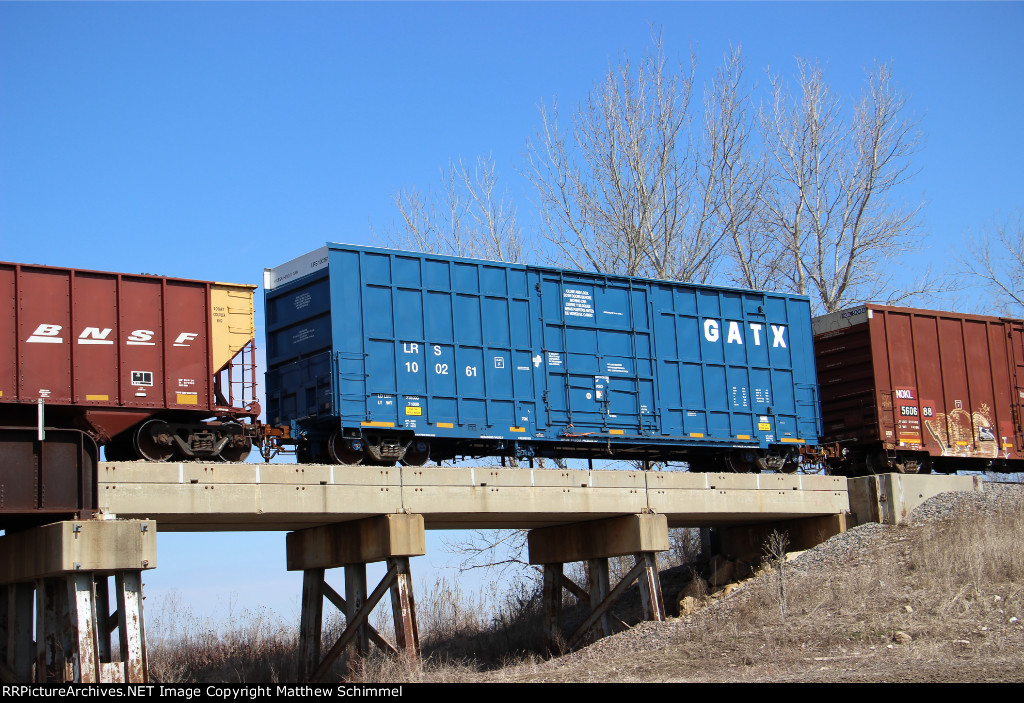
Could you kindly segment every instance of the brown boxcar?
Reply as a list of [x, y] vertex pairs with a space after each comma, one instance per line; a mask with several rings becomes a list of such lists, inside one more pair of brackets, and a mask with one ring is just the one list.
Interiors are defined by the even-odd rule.
[[49, 428], [81, 430], [106, 449], [107, 459], [219, 458], [240, 461], [248, 452], [252, 442], [239, 421], [259, 415], [255, 393], [253, 286], [0, 262], [0, 296], [12, 302], [0, 315], [0, 427], [39, 428], [40, 436]]
[[840, 473], [979, 470], [1024, 471], [1022, 416], [1024, 412], [1024, 320], [874, 305], [867, 305], [813, 319], [813, 326], [823, 422], [822, 442], [833, 470]]

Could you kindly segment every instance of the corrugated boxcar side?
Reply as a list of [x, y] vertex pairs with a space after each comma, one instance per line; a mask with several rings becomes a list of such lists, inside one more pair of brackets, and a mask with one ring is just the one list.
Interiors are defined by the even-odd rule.
[[[273, 284], [265, 282], [267, 293], [265, 303], [265, 320], [267, 340], [267, 418], [272, 425], [293, 419], [333, 416], [332, 379], [334, 366], [331, 327], [331, 283], [326, 266], [320, 272], [300, 280], [297, 287], [275, 288]], [[355, 307], [347, 302], [339, 306], [338, 315], [353, 314]]]
[[339, 418], [342, 426], [406, 429], [427, 436], [555, 439], [575, 433], [598, 433], [614, 438], [643, 437], [659, 441], [684, 439], [733, 446], [817, 440], [818, 424], [809, 302], [803, 298], [333, 244], [267, 272], [268, 402], [271, 422]]
[[370, 427], [399, 427], [422, 433], [452, 431], [460, 424], [474, 434], [523, 435], [533, 432], [536, 396], [531, 361], [532, 336], [525, 268], [495, 264], [369, 251], [331, 250], [332, 299], [350, 304], [340, 315], [336, 309], [332, 328], [338, 359], [338, 402], [343, 424]]
[[810, 342], [810, 306], [806, 298], [739, 290], [708, 289], [677, 284], [653, 284], [654, 309], [656, 316], [660, 386], [659, 406], [666, 415], [666, 432], [687, 437], [759, 438], [766, 444], [801, 440], [815, 443], [818, 435], [818, 417], [814, 362]]
[[[0, 263], [0, 287], [14, 303], [0, 319], [0, 403], [34, 403], [41, 398], [47, 406], [75, 406], [93, 413], [107, 408], [132, 409], [148, 412], [163, 409], [208, 411], [219, 405], [212, 389], [212, 378], [252, 336], [252, 287], [168, 278]], [[124, 429], [109, 414], [104, 420], [112, 434]]]
[[1024, 407], [1024, 323], [1016, 320], [883, 306], [868, 306], [815, 320], [816, 338], [826, 442], [853, 438], [878, 442], [886, 450], [929, 453], [932, 457], [994, 459], [1014, 458], [1022, 443], [1021, 414]]
[[540, 365], [546, 372], [544, 376], [547, 402], [546, 424], [553, 429], [571, 425], [584, 432], [598, 428], [615, 435], [661, 435], [669, 430], [663, 424], [665, 419], [658, 407], [650, 282], [578, 272], [535, 269], [530, 273], [538, 282], [542, 304], [542, 337], [539, 349], [544, 350]]

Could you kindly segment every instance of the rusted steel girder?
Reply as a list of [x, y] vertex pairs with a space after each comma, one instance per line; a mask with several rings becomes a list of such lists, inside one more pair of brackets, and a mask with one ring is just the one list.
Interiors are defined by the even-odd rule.
[[[42, 578], [0, 587], [0, 641], [2, 645], [0, 675], [8, 683], [44, 683], [65, 682], [88, 683], [148, 683], [148, 667], [142, 611], [141, 571], [121, 571], [113, 573], [117, 610], [110, 614], [109, 574], [79, 571], [60, 576]], [[120, 660], [114, 660], [110, 637], [117, 632]]]

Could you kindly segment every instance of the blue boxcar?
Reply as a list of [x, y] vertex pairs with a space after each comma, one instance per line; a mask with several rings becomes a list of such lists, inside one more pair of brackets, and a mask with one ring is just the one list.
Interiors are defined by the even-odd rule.
[[614, 458], [689, 462], [695, 469], [795, 470], [803, 447], [817, 444], [820, 426], [808, 298], [799, 296], [706, 286], [328, 243], [325, 247], [265, 272], [268, 418], [272, 425], [291, 425], [301, 461], [388, 464], [399, 460], [409, 464], [473, 455]]

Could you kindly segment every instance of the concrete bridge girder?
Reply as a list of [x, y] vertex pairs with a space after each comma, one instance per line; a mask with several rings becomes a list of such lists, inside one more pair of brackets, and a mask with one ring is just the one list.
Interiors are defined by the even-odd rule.
[[536, 528], [577, 521], [651, 512], [665, 515], [671, 527], [738, 523], [842, 513], [850, 510], [845, 478], [828, 476], [759, 474], [691, 474], [684, 472], [604, 471], [553, 469], [300, 466], [244, 464], [234, 465], [126, 463], [100, 463], [100, 507], [103, 512], [125, 517], [143, 516], [156, 518], [164, 531], [216, 530], [221, 529], [290, 530], [387, 514], [407, 513], [423, 515], [427, 529], [490, 528]]

